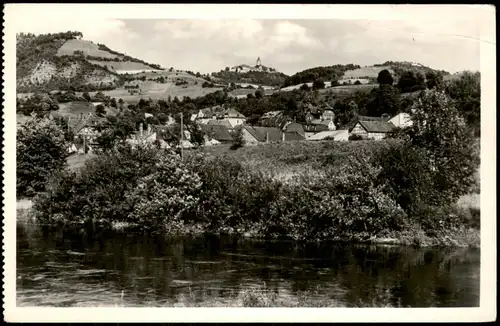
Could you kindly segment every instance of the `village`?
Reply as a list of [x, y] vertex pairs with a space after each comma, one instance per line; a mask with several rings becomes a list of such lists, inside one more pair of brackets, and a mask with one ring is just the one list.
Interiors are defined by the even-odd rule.
[[[277, 121], [281, 128], [257, 126], [247, 124], [247, 118], [229, 105], [219, 105], [199, 110], [181, 119], [187, 119], [199, 127], [204, 135], [204, 141], [200, 146], [215, 146], [233, 142], [236, 133], [241, 132], [245, 145], [251, 146], [261, 143], [271, 143], [301, 141], [353, 141], [362, 139], [375, 141], [383, 139], [391, 132], [398, 128], [403, 128], [411, 125], [410, 114], [402, 112], [391, 117], [385, 113], [380, 117], [374, 117], [357, 115], [350, 123], [342, 126], [335, 126], [335, 115], [332, 108], [327, 105], [321, 108], [309, 106], [306, 112], [306, 123], [299, 123], [284, 115], [284, 111], [273, 111], [265, 113], [260, 119], [259, 125], [265, 125]], [[138, 129], [126, 139], [127, 143], [133, 146], [146, 143], [156, 144], [162, 148], [176, 148], [191, 149], [195, 147], [191, 140], [191, 135], [185, 123], [181, 126], [183, 130], [178, 144], [171, 144], [163, 137], [164, 131], [181, 129], [179, 124], [170, 114], [167, 121], [163, 124], [155, 125], [141, 123]], [[103, 118], [90, 112], [73, 119], [68, 118], [68, 125], [74, 136], [74, 141], [70, 143], [68, 151], [72, 154], [92, 154], [98, 146], [96, 140], [101, 134], [97, 127]], [[145, 113], [144, 118], [154, 117], [151, 113]]]

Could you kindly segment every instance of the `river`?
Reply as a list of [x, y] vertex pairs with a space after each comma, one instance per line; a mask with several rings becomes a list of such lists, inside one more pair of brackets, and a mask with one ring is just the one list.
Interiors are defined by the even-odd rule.
[[334, 244], [305, 245], [287, 241], [262, 241], [238, 240], [222, 237], [203, 237], [199, 238], [146, 236], [142, 234], [108, 233], [91, 236], [74, 231], [50, 231], [33, 224], [17, 222], [17, 306], [79, 307], [84, 306], [108, 306], [147, 307], [185, 306], [189, 300], [202, 306], [217, 302], [224, 306], [234, 305], [239, 292], [258, 288], [273, 292], [280, 298], [292, 301], [301, 295], [320, 301], [330, 300], [339, 306], [354, 307], [385, 305], [400, 307], [479, 307], [479, 284], [480, 249], [448, 248], [442, 249]]

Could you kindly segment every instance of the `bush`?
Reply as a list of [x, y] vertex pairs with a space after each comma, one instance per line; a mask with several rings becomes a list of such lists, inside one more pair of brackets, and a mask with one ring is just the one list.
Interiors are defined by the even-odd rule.
[[39, 195], [34, 202], [34, 208], [38, 219], [44, 222], [89, 223], [101, 222], [108, 224], [113, 221], [127, 222], [129, 214], [133, 209], [126, 200], [125, 194], [137, 188], [138, 180], [153, 173], [156, 169], [156, 163], [162, 152], [152, 147], [143, 147], [133, 150], [128, 146], [120, 146], [114, 151], [101, 154], [85, 162], [85, 166], [77, 173], [69, 171], [63, 171], [55, 176], [51, 181], [45, 194]]
[[16, 174], [17, 178], [16, 190], [18, 196], [34, 196], [36, 192], [44, 191], [47, 182], [53, 173], [64, 168], [68, 154], [67, 147], [63, 130], [52, 119], [46, 118], [36, 118], [25, 123], [17, 131], [16, 154]]
[[161, 156], [155, 167], [155, 172], [139, 179], [136, 187], [126, 194], [125, 198], [129, 206], [133, 208], [129, 215], [128, 220], [134, 223], [137, 223], [148, 229], [161, 230], [165, 228], [175, 228], [179, 229], [183, 222], [181, 218], [188, 211], [194, 208], [198, 202], [198, 191], [201, 186], [200, 178], [194, 173], [186, 169], [178, 156], [174, 155]]
[[349, 134], [348, 140], [353, 141], [357, 141], [365, 139], [360, 135], [358, 134], [351, 134], [350, 136]]

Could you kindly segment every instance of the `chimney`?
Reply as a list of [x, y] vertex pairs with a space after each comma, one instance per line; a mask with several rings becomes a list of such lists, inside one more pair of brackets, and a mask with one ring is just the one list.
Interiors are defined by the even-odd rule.
[[266, 132], [266, 142], [269, 142], [269, 134], [270, 133]]
[[285, 139], [285, 134], [283, 131], [282, 136], [282, 140], [284, 143]]
[[142, 139], [143, 135], [143, 123], [140, 123], [140, 136]]
[[147, 129], [147, 133], [148, 135], [151, 134], [151, 124], [148, 124]]

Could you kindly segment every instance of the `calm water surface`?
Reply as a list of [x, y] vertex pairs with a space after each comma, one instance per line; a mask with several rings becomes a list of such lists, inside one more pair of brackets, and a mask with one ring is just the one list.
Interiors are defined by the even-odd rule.
[[371, 306], [380, 301], [403, 307], [479, 307], [479, 279], [480, 251], [472, 249], [416, 249], [401, 247], [345, 245], [334, 244], [305, 246], [292, 242], [235, 241], [229, 238], [187, 238], [155, 237], [136, 234], [110, 233], [90, 236], [68, 231], [49, 231], [31, 224], [17, 223], [17, 306], [171, 306], [185, 301], [188, 297], [201, 304], [214, 300], [231, 304], [241, 291], [259, 286], [275, 292], [281, 297], [293, 298], [301, 294], [320, 299], [336, 299], [344, 306]]

